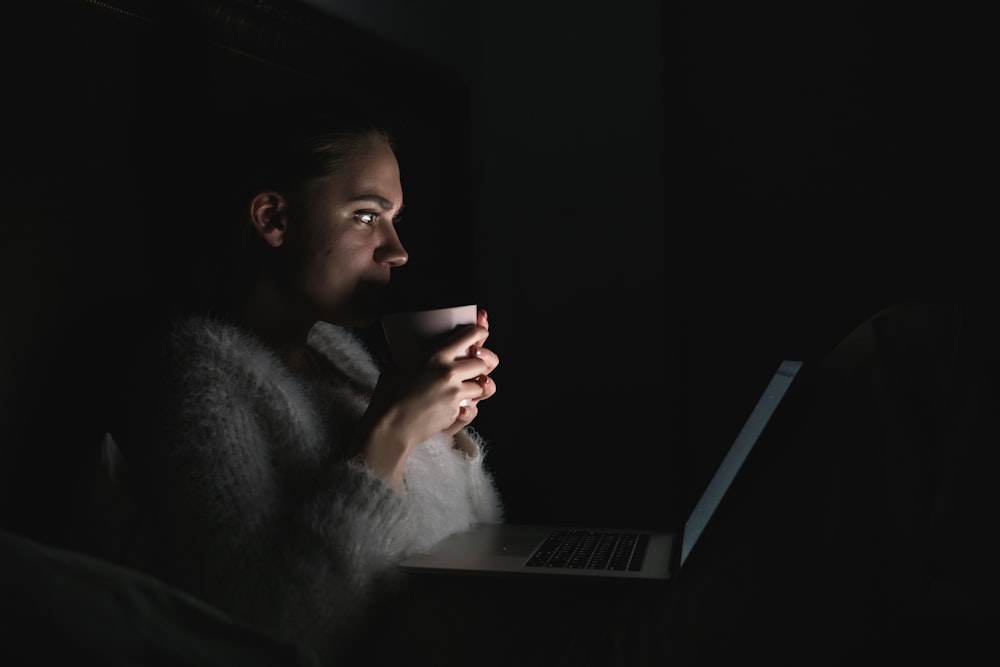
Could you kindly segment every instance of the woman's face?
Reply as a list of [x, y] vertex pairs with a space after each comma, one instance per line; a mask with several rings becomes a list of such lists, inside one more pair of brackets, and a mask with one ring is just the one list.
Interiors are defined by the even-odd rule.
[[390, 278], [391, 269], [405, 264], [408, 257], [394, 226], [403, 206], [402, 192], [398, 162], [391, 148], [380, 141], [360, 150], [342, 164], [336, 173], [314, 180], [307, 188], [303, 216], [289, 224], [286, 242], [293, 262], [292, 278], [312, 317], [343, 326], [369, 326], [378, 317], [381, 295]]

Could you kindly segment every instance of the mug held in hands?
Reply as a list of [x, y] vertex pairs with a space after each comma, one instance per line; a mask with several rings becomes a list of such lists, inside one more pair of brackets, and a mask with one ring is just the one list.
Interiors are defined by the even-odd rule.
[[475, 304], [434, 309], [387, 314], [382, 317], [382, 328], [393, 363], [401, 367], [411, 367], [426, 360], [434, 344], [444, 335], [463, 325], [473, 325], [477, 323], [478, 306]]

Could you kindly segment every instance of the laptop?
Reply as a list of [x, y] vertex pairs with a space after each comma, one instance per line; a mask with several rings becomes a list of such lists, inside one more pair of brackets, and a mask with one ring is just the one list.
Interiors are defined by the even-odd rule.
[[513, 524], [479, 524], [468, 530], [454, 534], [438, 543], [428, 552], [405, 559], [400, 565], [405, 571], [462, 574], [519, 575], [541, 577], [575, 577], [664, 581], [674, 578], [687, 561], [737, 475], [803, 365], [801, 360], [782, 360], [768, 382], [754, 407], [680, 530], [675, 532], [581, 527]]

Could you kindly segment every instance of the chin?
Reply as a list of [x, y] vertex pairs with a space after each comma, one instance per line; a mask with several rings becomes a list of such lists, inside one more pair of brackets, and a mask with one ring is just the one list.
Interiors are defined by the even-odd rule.
[[385, 285], [372, 285], [362, 286], [355, 294], [351, 302], [348, 315], [358, 323], [353, 326], [368, 326], [374, 324], [382, 314], [385, 304]]
[[345, 308], [339, 308], [329, 313], [324, 319], [330, 323], [342, 326], [360, 328], [371, 326], [376, 323], [381, 315], [380, 302], [369, 299], [358, 299]]
[[358, 328], [365, 328], [374, 325], [378, 320], [378, 315], [373, 313], [359, 316], [353, 320], [350, 326]]

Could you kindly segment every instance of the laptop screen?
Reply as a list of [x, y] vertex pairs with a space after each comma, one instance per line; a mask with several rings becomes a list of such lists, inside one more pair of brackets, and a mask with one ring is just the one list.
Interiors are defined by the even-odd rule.
[[749, 454], [802, 365], [802, 361], [782, 360], [766, 388], [713, 476], [696, 504], [684, 526], [679, 564], [683, 564]]

